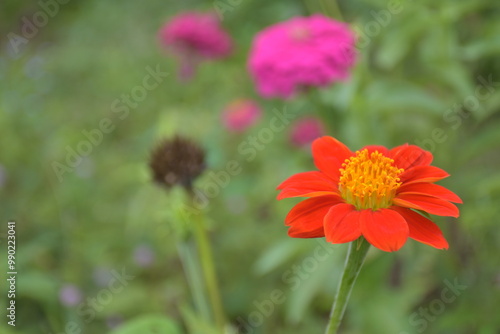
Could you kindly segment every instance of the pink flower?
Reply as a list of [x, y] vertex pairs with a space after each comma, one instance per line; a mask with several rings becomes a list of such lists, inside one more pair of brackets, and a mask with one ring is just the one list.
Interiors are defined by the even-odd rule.
[[76, 286], [72, 284], [64, 284], [59, 291], [59, 299], [63, 305], [70, 307], [75, 306], [81, 302], [83, 298], [81, 290]]
[[323, 123], [320, 119], [313, 117], [304, 117], [304, 118], [297, 120], [292, 126], [289, 138], [291, 143], [296, 146], [302, 147], [306, 146], [310, 144], [316, 139], [324, 135], [325, 133], [325, 129]]
[[261, 109], [254, 101], [246, 99], [237, 99], [232, 102], [227, 106], [223, 112], [222, 117], [223, 122], [226, 128], [231, 131], [236, 132], [243, 132], [248, 128], [256, 123], [261, 117]]
[[143, 267], [148, 267], [152, 265], [155, 259], [155, 255], [154, 251], [147, 245], [143, 244], [138, 246], [134, 249], [133, 256], [134, 261], [138, 266]]
[[226, 56], [231, 52], [232, 44], [230, 36], [222, 29], [216, 16], [210, 13], [190, 12], [185, 12], [174, 17], [161, 28], [159, 32], [159, 36], [162, 43], [170, 53], [178, 58], [181, 63], [181, 75], [192, 75], [198, 62], [205, 59], [218, 59]]
[[336, 81], [341, 81], [348, 78], [350, 69], [353, 65], [355, 60], [355, 36], [345, 23], [338, 22], [322, 15], [318, 14], [308, 17], [298, 17], [266, 28], [255, 37], [249, 59], [249, 69], [256, 82], [259, 93], [266, 97], [278, 97], [289, 98], [302, 88], [313, 86], [326, 86]]

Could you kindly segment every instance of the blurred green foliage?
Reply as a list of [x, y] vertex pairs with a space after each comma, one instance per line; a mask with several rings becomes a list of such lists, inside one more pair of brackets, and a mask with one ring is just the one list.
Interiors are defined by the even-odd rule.
[[[6, 221], [17, 221], [17, 324], [14, 330], [2, 320], [0, 333], [61, 333], [80, 328], [83, 333], [105, 333], [118, 323], [122, 324], [112, 333], [211, 333], [195, 311], [179, 253], [171, 196], [151, 183], [147, 163], [150, 149], [157, 140], [179, 132], [198, 139], [207, 150], [209, 170], [222, 171], [230, 160], [239, 161], [243, 170], [210, 201], [207, 212], [227, 318], [235, 325], [247, 321], [278, 289], [284, 295], [253, 333], [322, 333], [342, 268], [347, 245], [329, 246], [322, 240], [289, 240], [282, 222], [294, 200], [276, 202], [275, 186], [291, 174], [313, 169], [309, 152], [289, 146], [287, 129], [276, 134], [250, 163], [237, 147], [268, 125], [274, 111], [287, 109], [296, 115], [320, 115], [328, 125], [329, 133], [355, 149], [368, 144], [394, 146], [409, 142], [434, 152], [434, 164], [448, 171], [453, 176], [441, 182], [464, 199], [459, 220], [435, 217], [450, 243], [449, 251], [439, 251], [410, 240], [400, 252], [389, 254], [374, 250], [369, 254], [348, 306], [342, 333], [417, 333], [500, 334], [500, 272], [498, 223], [500, 194], [500, 3], [495, 0], [390, 1], [376, 0], [338, 1], [344, 19], [360, 33], [357, 65], [350, 81], [289, 101], [258, 99], [245, 66], [253, 35], [265, 27], [296, 15], [307, 15], [315, 11], [334, 15], [327, 0], [285, 1], [244, 0], [240, 1], [72, 1], [61, 5], [34, 36], [12, 48], [12, 32], [22, 37], [23, 17], [31, 18], [43, 9], [38, 1], [3, 1], [0, 13], [0, 115], [2, 179], [1, 196], [2, 246], [6, 238]], [[235, 51], [228, 60], [202, 64], [191, 83], [179, 83], [175, 61], [162, 52], [156, 36], [159, 27], [172, 15], [185, 10], [213, 10], [216, 3], [224, 3], [223, 24], [235, 40]], [[261, 123], [242, 136], [221, 131], [220, 112], [227, 103], [240, 96], [259, 100], [266, 114]], [[126, 115], [113, 112], [112, 103], [141, 83], [148, 70], [158, 67], [169, 75]], [[113, 127], [76, 167], [58, 175], [53, 162], [67, 164], [68, 154], [87, 138], [84, 132], [99, 128], [102, 119], [109, 118]], [[118, 293], [85, 317], [81, 313], [90, 307], [86, 298], [96, 298], [108, 285], [110, 271], [123, 269], [135, 277]], [[71, 307], [63, 306], [58, 295], [62, 285], [70, 283], [82, 289], [83, 303]], [[134, 261], [134, 248], [146, 244], [155, 254], [153, 263], [145, 268]], [[442, 291], [455, 282], [465, 286], [452, 302], [443, 302]], [[207, 172], [196, 184], [201, 189], [212, 180]], [[314, 255], [318, 248], [330, 256], [321, 261]], [[2, 290], [1, 305], [7, 305], [6, 293]], [[0, 261], [5, 269], [6, 255]]]

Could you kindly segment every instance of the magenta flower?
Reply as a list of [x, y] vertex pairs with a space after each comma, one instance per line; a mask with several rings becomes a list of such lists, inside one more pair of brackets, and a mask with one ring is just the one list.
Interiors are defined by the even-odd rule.
[[261, 109], [254, 101], [246, 99], [237, 99], [227, 105], [225, 109], [222, 114], [222, 120], [224, 125], [229, 131], [236, 132], [243, 132], [248, 128], [253, 125], [260, 119], [262, 114]]
[[194, 69], [200, 60], [215, 59], [225, 57], [231, 52], [232, 44], [230, 36], [222, 29], [216, 16], [209, 13], [189, 12], [185, 12], [174, 17], [161, 28], [159, 32], [159, 36], [162, 43], [166, 48], [169, 53], [178, 58], [181, 64], [181, 69], [180, 74], [186, 78], [190, 77], [194, 73]]
[[355, 61], [355, 35], [345, 23], [338, 22], [322, 15], [318, 14], [308, 17], [298, 17], [269, 27], [258, 33], [254, 40], [250, 54], [248, 68], [256, 82], [259, 93], [265, 97], [278, 97], [289, 98], [300, 90], [310, 86], [317, 87], [326, 86], [336, 81], [341, 81], [348, 78], [350, 69]]
[[313, 142], [316, 139], [324, 135], [325, 135], [325, 128], [323, 123], [320, 119], [313, 117], [305, 117], [298, 120], [292, 124], [292, 128], [289, 137], [290, 143], [298, 147], [302, 147], [307, 146]]

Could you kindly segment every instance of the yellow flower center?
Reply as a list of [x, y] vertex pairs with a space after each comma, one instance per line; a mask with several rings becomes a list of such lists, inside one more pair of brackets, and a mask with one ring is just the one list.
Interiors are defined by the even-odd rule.
[[394, 166], [394, 160], [387, 157], [377, 151], [370, 153], [365, 149], [360, 151], [356, 151], [355, 156], [345, 160], [340, 170], [341, 174], [339, 181], [339, 189], [343, 198], [350, 204], [354, 205], [358, 210], [365, 209], [369, 209], [376, 210], [382, 208], [386, 208], [392, 205], [392, 200], [401, 184], [399, 176], [404, 170]]

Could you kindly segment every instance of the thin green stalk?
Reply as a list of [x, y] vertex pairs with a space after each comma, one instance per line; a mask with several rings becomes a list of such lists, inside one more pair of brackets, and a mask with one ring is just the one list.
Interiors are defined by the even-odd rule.
[[310, 0], [303, 0], [302, 2], [305, 8], [309, 14], [312, 14], [316, 12], [315, 8], [312, 5]]
[[194, 219], [193, 230], [199, 252], [199, 256], [211, 306], [217, 328], [219, 329], [221, 333], [224, 333], [225, 323], [225, 317], [219, 290], [218, 287], [212, 251], [207, 233], [203, 221], [202, 214], [197, 214]]
[[329, 322], [325, 334], [335, 334], [340, 326], [351, 292], [370, 246], [370, 244], [362, 237], [356, 241], [351, 242], [344, 270], [333, 305], [331, 310]]
[[338, 135], [341, 128], [344, 123], [344, 117], [343, 113], [332, 106], [327, 104], [322, 101], [320, 91], [317, 89], [312, 89], [306, 94], [314, 110], [318, 110], [318, 114], [322, 120], [326, 122], [330, 131], [335, 134]]
[[210, 308], [204, 292], [204, 288], [203, 281], [199, 266], [198, 260], [191, 243], [184, 241], [180, 241], [177, 245], [179, 255], [187, 280], [192, 296], [196, 310], [201, 317], [208, 322], [210, 319]]
[[339, 21], [344, 21], [344, 19], [342, 16], [342, 11], [341, 11], [338, 3], [336, 2], [339, 0], [320, 0], [321, 6], [324, 13], [325, 13], [329, 16]]

